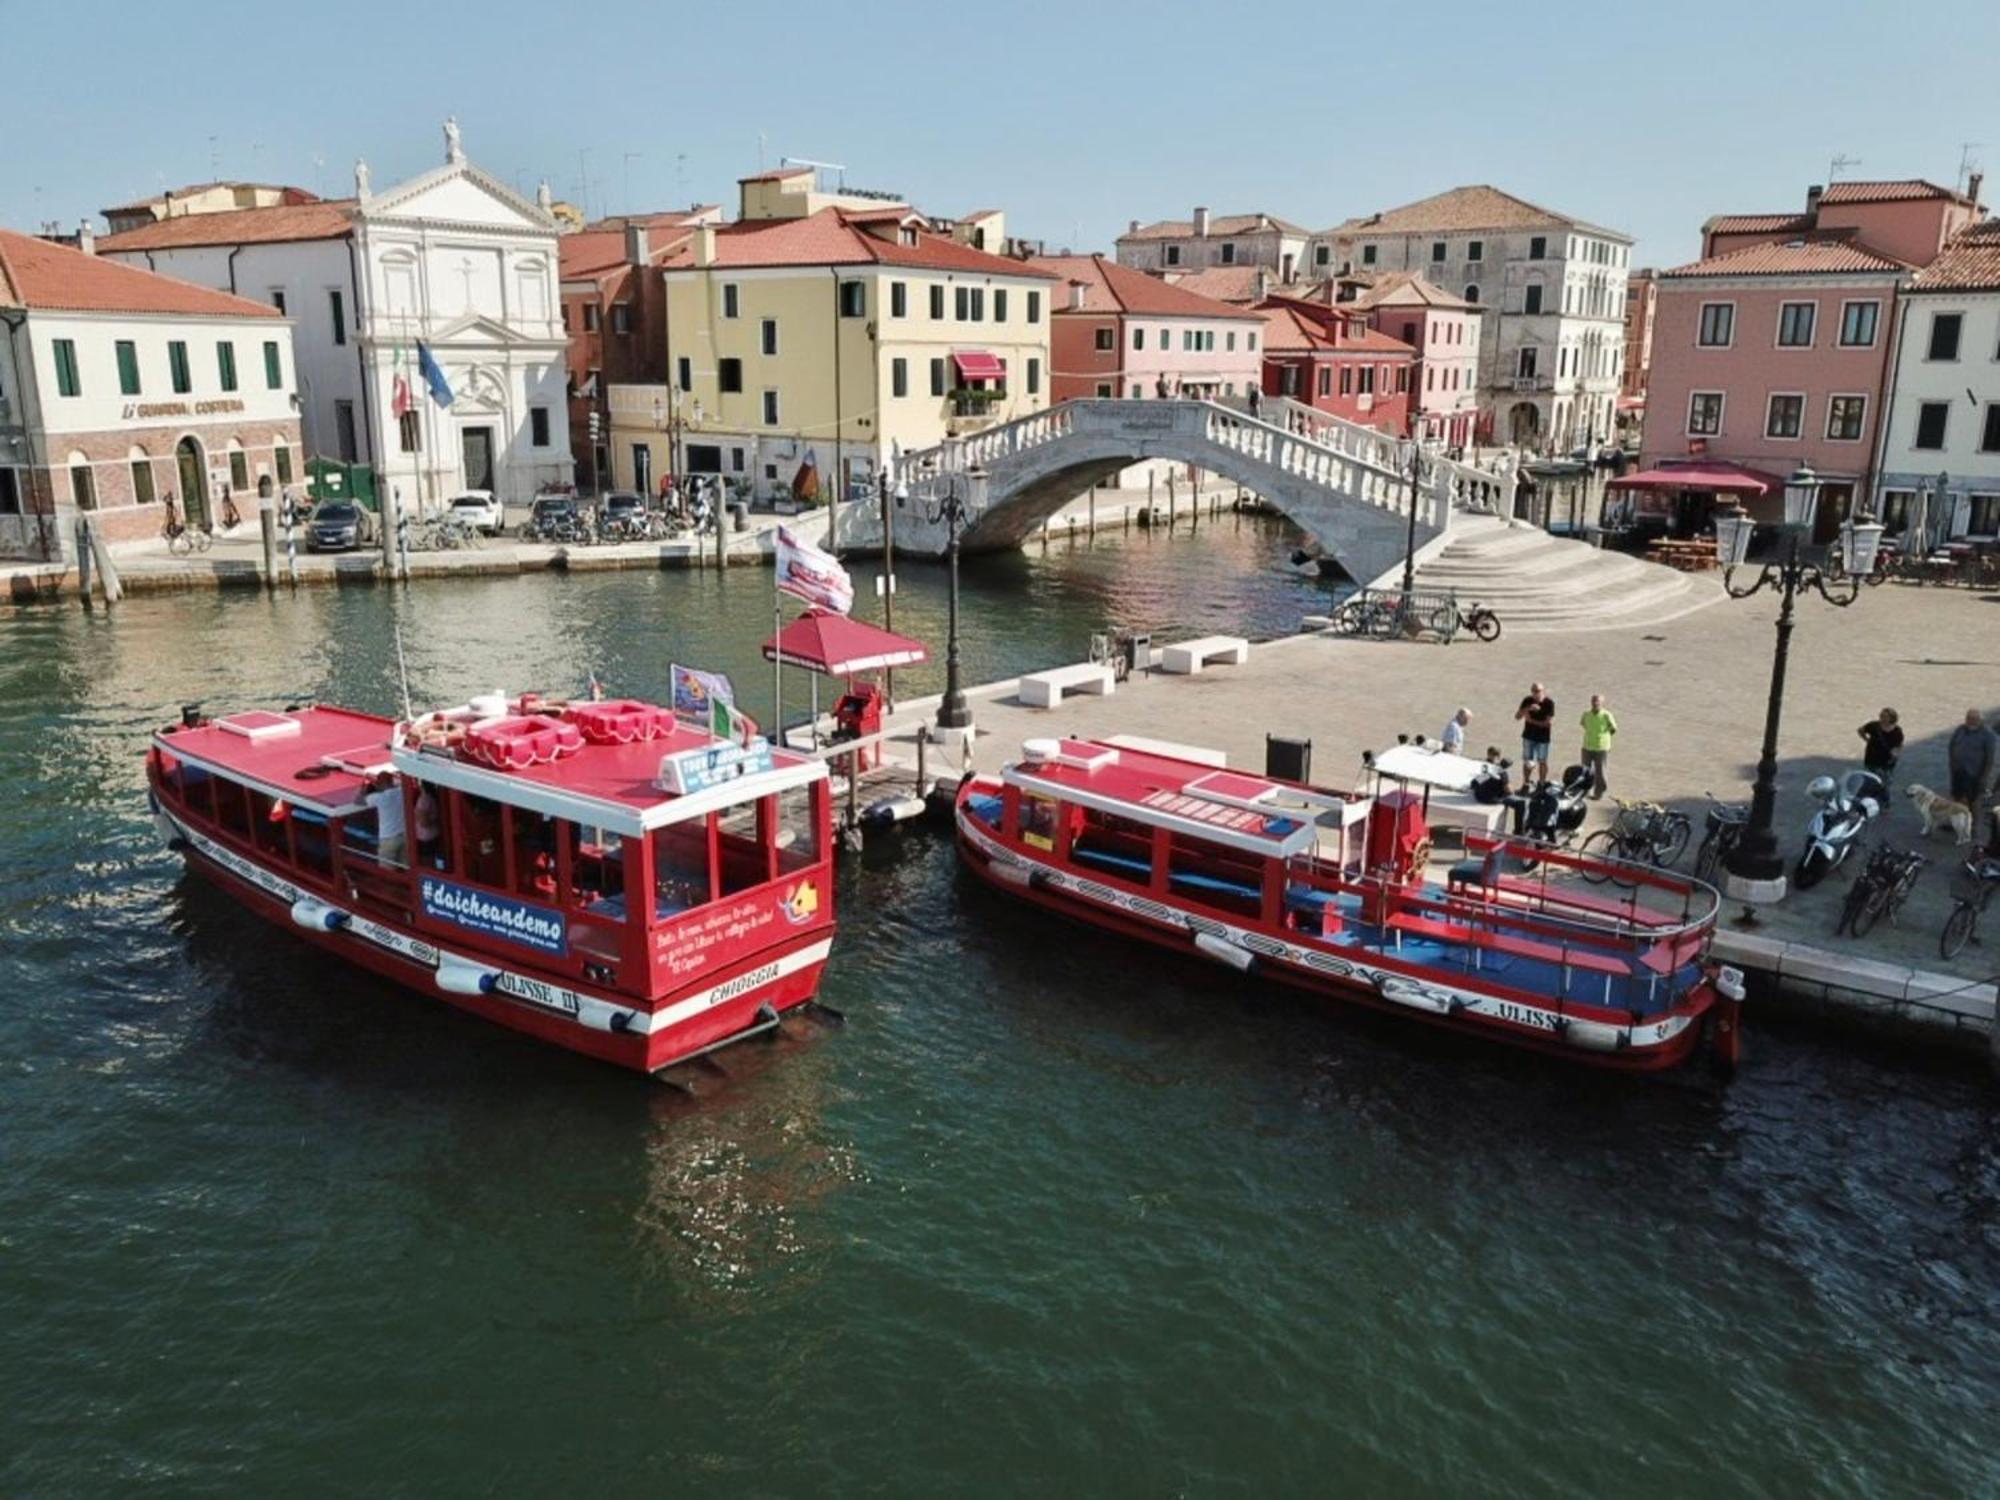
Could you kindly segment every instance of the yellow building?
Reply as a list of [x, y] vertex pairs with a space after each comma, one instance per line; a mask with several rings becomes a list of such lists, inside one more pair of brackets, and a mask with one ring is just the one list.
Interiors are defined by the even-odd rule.
[[721, 473], [764, 498], [788, 486], [810, 457], [824, 485], [873, 486], [880, 466], [892, 456], [1044, 409], [1048, 405], [1050, 316], [1057, 279], [1048, 271], [974, 247], [1003, 243], [999, 214], [974, 215], [943, 233], [909, 206], [866, 195], [820, 191], [811, 167], [745, 178], [737, 223], [697, 226], [656, 262], [662, 289], [659, 310], [647, 309], [645, 336], [665, 340], [667, 383], [611, 386], [608, 397], [614, 483], [653, 493], [668, 474]]

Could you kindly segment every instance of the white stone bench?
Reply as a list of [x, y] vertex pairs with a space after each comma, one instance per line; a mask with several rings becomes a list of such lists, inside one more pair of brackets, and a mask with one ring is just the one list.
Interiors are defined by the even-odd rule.
[[1085, 663], [1024, 675], [1019, 679], [1018, 694], [1021, 702], [1029, 707], [1050, 708], [1059, 705], [1065, 691], [1110, 695], [1115, 690], [1115, 672], [1110, 665]]
[[1161, 667], [1167, 674], [1192, 675], [1200, 672], [1207, 663], [1214, 659], [1238, 666], [1247, 662], [1249, 646], [1243, 638], [1224, 636], [1211, 636], [1165, 646], [1161, 653]]

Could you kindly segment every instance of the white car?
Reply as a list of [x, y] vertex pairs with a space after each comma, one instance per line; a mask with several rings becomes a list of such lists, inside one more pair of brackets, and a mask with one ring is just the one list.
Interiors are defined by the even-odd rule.
[[488, 491], [466, 491], [452, 498], [447, 509], [448, 518], [490, 536], [499, 536], [504, 529], [504, 506]]

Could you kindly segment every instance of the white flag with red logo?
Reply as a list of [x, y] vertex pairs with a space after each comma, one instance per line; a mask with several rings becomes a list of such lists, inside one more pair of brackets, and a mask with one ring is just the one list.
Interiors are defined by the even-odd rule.
[[845, 569], [826, 551], [797, 537], [787, 527], [779, 527], [776, 544], [776, 587], [813, 605], [843, 614], [850, 614], [854, 601], [853, 585]]

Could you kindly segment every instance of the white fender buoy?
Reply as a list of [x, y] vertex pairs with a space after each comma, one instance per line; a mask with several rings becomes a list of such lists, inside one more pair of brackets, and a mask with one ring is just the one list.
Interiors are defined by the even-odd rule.
[[1194, 946], [1206, 956], [1235, 968], [1242, 972], [1249, 972], [1255, 961], [1255, 956], [1234, 942], [1210, 933], [1198, 932], [1193, 935]]
[[309, 930], [335, 931], [345, 927], [352, 920], [349, 913], [314, 897], [306, 896], [295, 901], [290, 909], [291, 918], [296, 925]]
[[1618, 1026], [1603, 1022], [1584, 1020], [1569, 1020], [1564, 1028], [1563, 1035], [1567, 1043], [1585, 1050], [1605, 1052], [1618, 1050], [1624, 1042], [1625, 1032]]
[[1386, 999], [1409, 1008], [1434, 1014], [1451, 1015], [1456, 1006], [1456, 1000], [1450, 995], [1437, 992], [1419, 984], [1386, 977], [1378, 981], [1378, 991]]
[[445, 992], [464, 995], [482, 995], [492, 993], [497, 986], [499, 975], [494, 969], [446, 954], [441, 956], [436, 975], [437, 986]]
[[861, 823], [869, 829], [886, 828], [896, 823], [923, 816], [928, 806], [921, 797], [906, 796], [880, 799], [868, 805], [861, 814]]
[[997, 858], [990, 861], [989, 867], [997, 879], [1026, 888], [1033, 883], [1035, 872], [1031, 867], [1017, 863], [1011, 860]]

